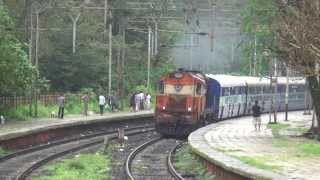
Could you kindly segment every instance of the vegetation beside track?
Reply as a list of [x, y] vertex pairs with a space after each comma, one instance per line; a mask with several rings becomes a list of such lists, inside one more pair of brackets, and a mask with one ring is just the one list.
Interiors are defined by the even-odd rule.
[[189, 175], [193, 176], [194, 175], [196, 179], [209, 180], [210, 180], [214, 179], [214, 175], [212, 173], [208, 172], [206, 168], [202, 163], [196, 156], [192, 154], [191, 148], [187, 145], [185, 145], [178, 149], [177, 149], [176, 153], [174, 156], [175, 163], [174, 163], [177, 170], [180, 174], [185, 175]]
[[97, 153], [95, 154], [80, 154], [73, 157], [74, 158], [64, 160], [55, 164], [51, 165], [46, 168], [46, 173], [47, 175], [35, 178], [38, 180], [59, 180], [63, 179], [76, 180], [86, 180], [90, 179], [99, 180], [106, 180], [113, 179], [109, 175], [110, 169], [109, 165], [111, 160], [107, 155]]
[[8, 154], [10, 152], [6, 150], [1, 147], [0, 148], [0, 157]]

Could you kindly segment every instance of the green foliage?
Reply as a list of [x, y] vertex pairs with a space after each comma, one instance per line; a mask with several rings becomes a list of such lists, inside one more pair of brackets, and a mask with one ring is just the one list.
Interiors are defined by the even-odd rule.
[[188, 146], [183, 146], [182, 148], [178, 149], [178, 150], [175, 155], [174, 160], [175, 158], [175, 165], [179, 172], [183, 174], [194, 175], [196, 176], [196, 179], [209, 180], [210, 180], [214, 179], [214, 175], [207, 171], [206, 167], [193, 155], [190, 147]]
[[90, 179], [99, 180], [105, 180], [112, 179], [109, 173], [111, 168], [110, 165], [110, 158], [104, 155], [98, 154], [81, 154], [74, 157], [75, 158], [65, 160], [61, 162], [48, 166], [46, 169], [49, 175], [35, 178], [41, 180], [60, 180], [64, 179], [73, 180], [86, 180]]
[[24, 45], [18, 41], [13, 32], [14, 27], [14, 23], [12, 19], [8, 14], [8, 10], [0, 2], [0, 50], [1, 48], [0, 55], [0, 95], [10, 95], [16, 93], [23, 93], [28, 86], [36, 76], [36, 71], [33, 66], [29, 63], [27, 58], [27, 54], [23, 51]]
[[[249, 0], [245, 9], [241, 12], [242, 20], [242, 24], [241, 28], [242, 32], [244, 32], [246, 37], [241, 46], [244, 55], [243, 57], [243, 72], [247, 74], [249, 69], [249, 66], [254, 56], [255, 38], [257, 43], [256, 49], [257, 53], [257, 63], [258, 65], [257, 70], [261, 75], [266, 75], [268, 70], [268, 62], [272, 56], [276, 56], [273, 52], [274, 46], [274, 36], [273, 32], [277, 22], [278, 12], [277, 4], [275, 0]], [[268, 53], [268, 55], [265, 54]]]

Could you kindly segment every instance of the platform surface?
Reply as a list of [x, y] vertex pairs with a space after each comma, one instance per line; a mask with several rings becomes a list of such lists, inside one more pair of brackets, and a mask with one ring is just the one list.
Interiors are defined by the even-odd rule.
[[[189, 136], [189, 143], [194, 151], [206, 159], [225, 168], [233, 171], [237, 173], [243, 174], [254, 179], [301, 179], [316, 180], [320, 179], [320, 154], [309, 154], [303, 151], [304, 143], [308, 143], [310, 140], [300, 136], [303, 132], [300, 130], [307, 130], [310, 126], [312, 122], [312, 115], [303, 115], [302, 111], [289, 112], [289, 121], [284, 121], [284, 113], [278, 113], [278, 121], [281, 127], [285, 127], [277, 133], [273, 132], [267, 126], [269, 119], [269, 115], [262, 115], [262, 126], [260, 131], [256, 131], [253, 125], [252, 117], [245, 117], [223, 121], [218, 123], [207, 126], [196, 131]], [[251, 164], [244, 163], [244, 160], [253, 162], [253, 158], [257, 160], [255, 163], [260, 165], [263, 164], [267, 166], [258, 168]], [[312, 140], [312, 143], [318, 143]]]
[[78, 115], [68, 115], [63, 118], [65, 119], [51, 118], [46, 118], [36, 119], [25, 121], [9, 122], [3, 125], [0, 125], [0, 141], [22, 136], [34, 133], [52, 129], [66, 127], [74, 126], [83, 124], [87, 124], [99, 122], [115, 121], [120, 120], [126, 120], [131, 118], [148, 117], [153, 117], [153, 111], [140, 111], [138, 112], [123, 112], [105, 113], [103, 116], [96, 114], [88, 116]]

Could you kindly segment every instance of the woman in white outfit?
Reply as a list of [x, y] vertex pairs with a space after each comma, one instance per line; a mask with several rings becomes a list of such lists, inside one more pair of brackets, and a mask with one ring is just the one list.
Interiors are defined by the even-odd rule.
[[151, 108], [151, 95], [148, 93], [145, 99], [147, 111], [148, 110], [152, 109]]

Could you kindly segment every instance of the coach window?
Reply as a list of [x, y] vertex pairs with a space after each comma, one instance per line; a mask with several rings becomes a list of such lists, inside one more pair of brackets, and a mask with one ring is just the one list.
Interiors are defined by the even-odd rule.
[[223, 91], [222, 96], [229, 96], [230, 94], [229, 95], [230, 91], [229, 93], [229, 88], [223, 88], [222, 91]]
[[201, 84], [199, 83], [197, 83], [196, 90], [197, 95], [201, 95]]
[[162, 81], [161, 80], [158, 84], [158, 91], [160, 94], [164, 94], [164, 82]]

